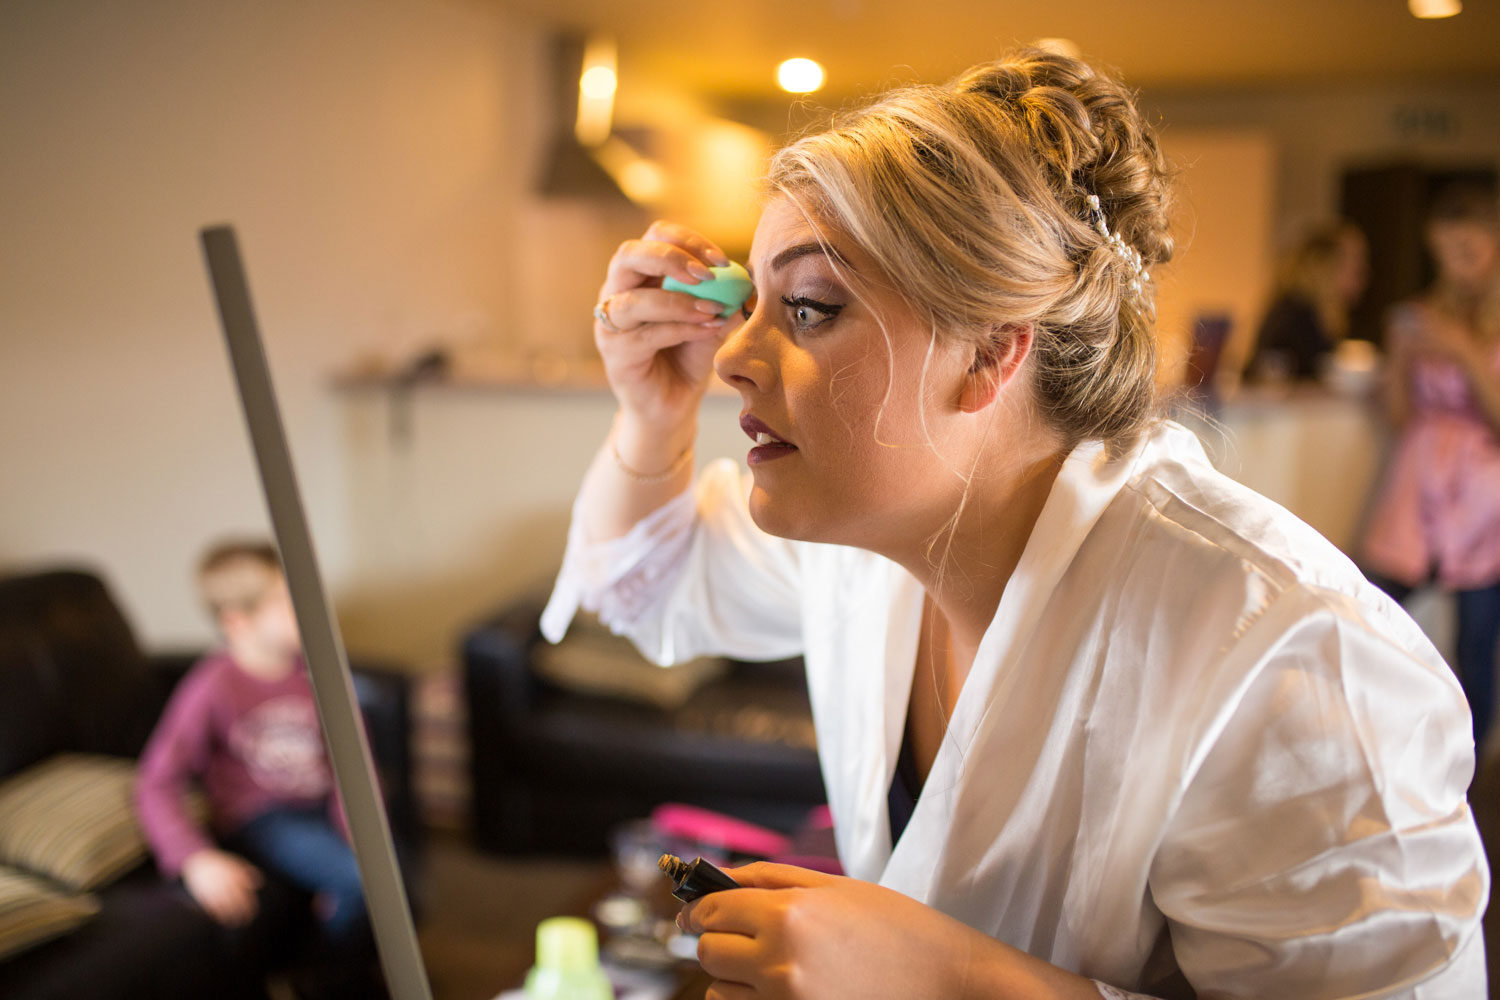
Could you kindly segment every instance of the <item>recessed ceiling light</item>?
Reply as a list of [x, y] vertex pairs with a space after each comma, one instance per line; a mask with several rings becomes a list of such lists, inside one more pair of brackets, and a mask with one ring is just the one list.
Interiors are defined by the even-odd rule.
[[821, 88], [824, 81], [824, 71], [820, 64], [808, 58], [792, 58], [781, 63], [777, 70], [777, 82], [783, 90], [793, 93], [810, 93]]
[[1454, 16], [1462, 11], [1462, 0], [1408, 0], [1408, 7], [1413, 16], [1423, 19], [1436, 19]]

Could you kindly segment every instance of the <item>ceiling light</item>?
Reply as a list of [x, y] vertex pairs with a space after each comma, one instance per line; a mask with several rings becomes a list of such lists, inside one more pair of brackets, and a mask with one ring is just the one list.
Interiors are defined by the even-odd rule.
[[1462, 0], [1408, 0], [1408, 8], [1413, 16], [1423, 19], [1436, 19], [1450, 17], [1460, 13], [1462, 9]]
[[595, 65], [584, 71], [580, 80], [580, 90], [584, 96], [593, 99], [605, 99], [610, 97], [615, 93], [617, 86], [616, 72], [611, 67], [600, 65]]
[[783, 90], [793, 93], [810, 93], [821, 88], [824, 81], [824, 71], [820, 64], [808, 58], [792, 58], [781, 63], [777, 70], [777, 82]]
[[578, 85], [579, 92], [574, 132], [579, 142], [586, 146], [597, 146], [608, 138], [611, 132], [614, 97], [617, 87], [616, 51], [613, 39], [596, 35], [585, 42]]

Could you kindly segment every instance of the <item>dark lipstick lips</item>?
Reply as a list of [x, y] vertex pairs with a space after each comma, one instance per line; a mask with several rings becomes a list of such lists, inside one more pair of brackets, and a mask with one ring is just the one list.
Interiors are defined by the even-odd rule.
[[[753, 467], [795, 454], [798, 450], [795, 445], [785, 441], [774, 431], [761, 421], [746, 413], [740, 418], [741, 427], [756, 443], [747, 454], [747, 463]], [[758, 436], [763, 434], [769, 436], [775, 440], [763, 444], [758, 442]]]
[[760, 447], [771, 447], [776, 446], [795, 447], [770, 427], [751, 415], [745, 414], [740, 417], [740, 425], [746, 434], [753, 440], [760, 434], [765, 434], [775, 438], [777, 443], [766, 445]]

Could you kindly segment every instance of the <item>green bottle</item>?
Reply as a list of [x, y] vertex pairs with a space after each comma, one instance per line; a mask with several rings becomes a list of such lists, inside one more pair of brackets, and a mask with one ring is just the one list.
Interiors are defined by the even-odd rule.
[[541, 922], [537, 929], [536, 964], [527, 975], [524, 990], [527, 1000], [614, 1000], [614, 991], [598, 960], [598, 944], [595, 928], [589, 921], [574, 917], [554, 917]]

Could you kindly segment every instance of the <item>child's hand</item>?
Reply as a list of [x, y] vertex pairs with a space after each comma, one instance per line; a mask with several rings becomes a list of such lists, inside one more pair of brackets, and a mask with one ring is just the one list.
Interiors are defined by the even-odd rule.
[[183, 881], [194, 900], [217, 921], [226, 926], [242, 926], [254, 918], [258, 907], [257, 892], [263, 881], [261, 873], [256, 867], [237, 855], [212, 848], [197, 851], [186, 859], [182, 868]]

